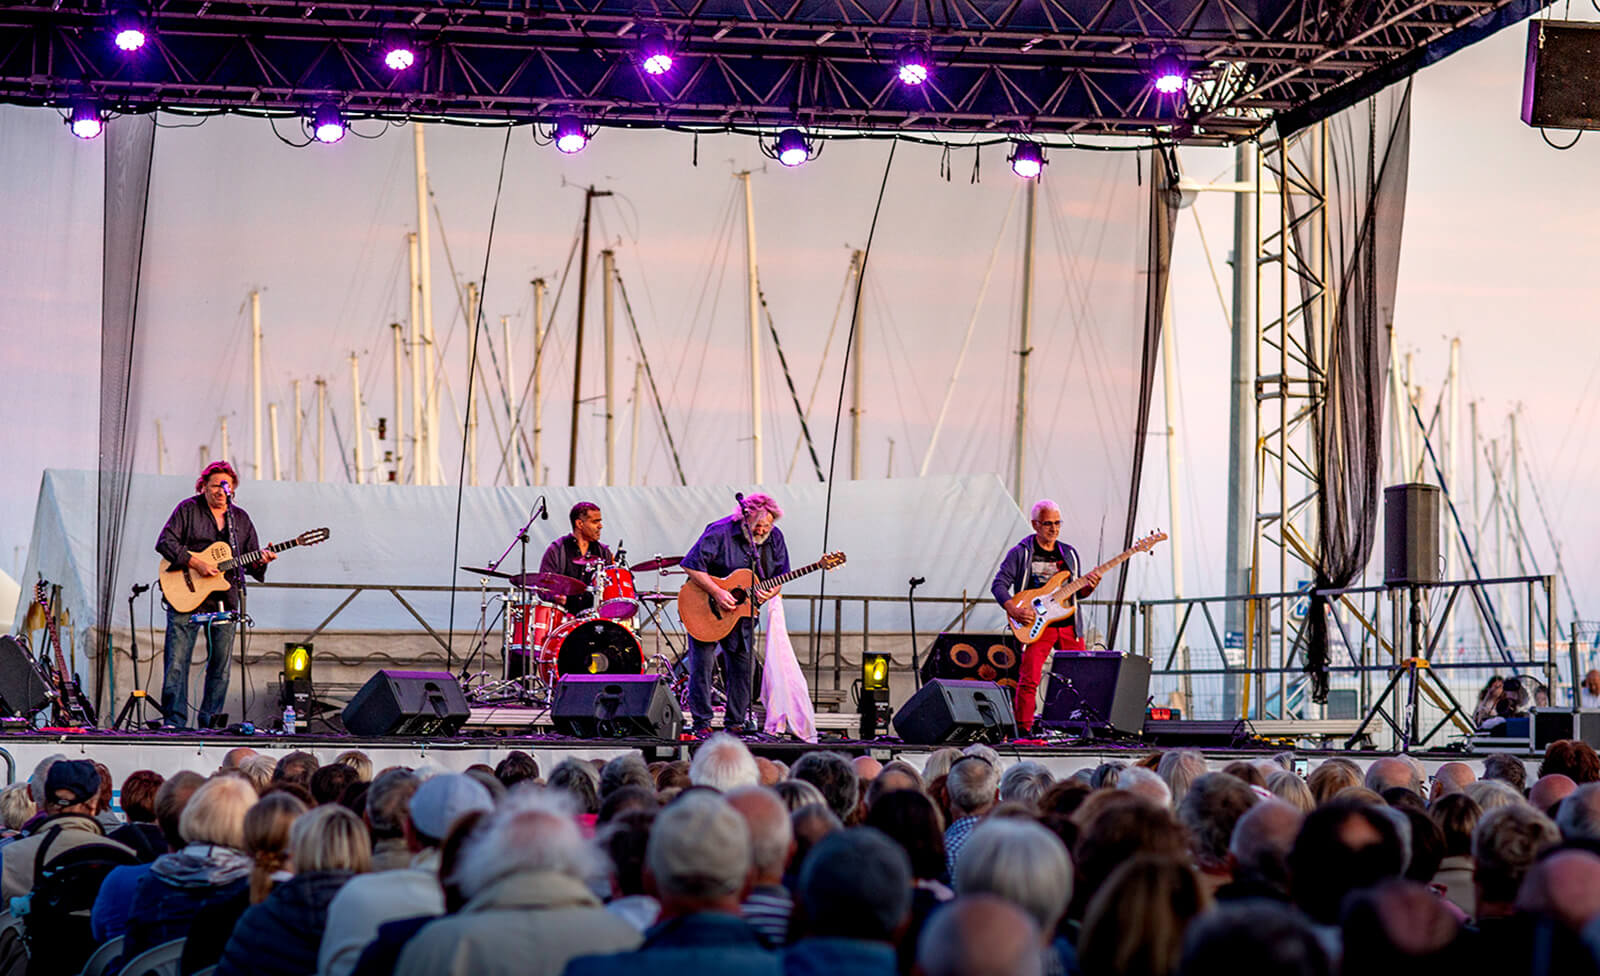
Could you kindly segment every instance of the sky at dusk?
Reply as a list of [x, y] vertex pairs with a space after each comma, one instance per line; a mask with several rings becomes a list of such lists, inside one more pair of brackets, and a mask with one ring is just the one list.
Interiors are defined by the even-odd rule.
[[[531, 363], [531, 278], [562, 279], [588, 184], [615, 194], [596, 203], [595, 245], [611, 245], [692, 481], [749, 481], [750, 461], [742, 195], [734, 171], [752, 169], [762, 286], [803, 401], [817, 388], [810, 424], [826, 464], [850, 310], [846, 302], [829, 345], [852, 248], [865, 245], [889, 144], [837, 143], [800, 171], [779, 171], [748, 138], [604, 131], [585, 154], [565, 159], [521, 129], [512, 132], [487, 275], [485, 319], [499, 355], [501, 315], [510, 317], [519, 374]], [[376, 138], [290, 149], [263, 120], [226, 118], [158, 133], [140, 322], [148, 358], [139, 403], [139, 470], [156, 471], [154, 420], [162, 419], [168, 473], [193, 469], [202, 449], [220, 451], [220, 417], [228, 416], [232, 454], [250, 479], [248, 291], [262, 290], [266, 398], [279, 402], [283, 467], [293, 468], [290, 382], [325, 377], [335, 419], [349, 448], [352, 351], [358, 356], [368, 422], [393, 412], [390, 322], [407, 320], [405, 233], [416, 224], [411, 130], [357, 125]], [[1541, 570], [1552, 568], [1545, 518], [1567, 547], [1567, 570], [1583, 616], [1600, 615], [1600, 521], [1585, 503], [1599, 463], [1588, 431], [1600, 409], [1593, 330], [1600, 301], [1598, 205], [1585, 188], [1600, 162], [1600, 139], [1558, 153], [1518, 120], [1525, 28], [1519, 25], [1422, 72], [1415, 85], [1409, 191], [1395, 320], [1401, 354], [1410, 352], [1430, 410], [1445, 378], [1449, 338], [1461, 338], [1463, 400], [1477, 402], [1483, 437], [1505, 439], [1507, 414], [1519, 409], [1521, 444], [1545, 511], [1524, 482], [1522, 516]], [[929, 471], [1010, 471], [1015, 389], [1022, 197], [998, 147], [984, 150], [976, 183], [971, 150], [953, 152], [946, 181], [938, 149], [900, 145], [879, 220], [862, 307], [867, 374], [862, 463], [865, 477], [916, 475], [971, 319], [978, 321]], [[0, 243], [0, 366], [8, 380], [0, 411], [9, 462], [0, 473], [0, 568], [20, 571], [42, 469], [95, 466], [98, 379], [101, 146], [71, 140], [53, 112], [0, 108], [0, 218], [13, 230]], [[1068, 534], [1101, 551], [1125, 445], [1137, 313], [1144, 170], [1131, 154], [1055, 153], [1040, 192], [1026, 494], [1068, 499]], [[1179, 370], [1181, 549], [1188, 594], [1219, 593], [1225, 528], [1230, 200], [1205, 193], [1179, 216], [1172, 283]], [[464, 364], [465, 334], [450, 282], [481, 277], [505, 131], [428, 127], [430, 182], [444, 229], [434, 225], [435, 330], [447, 361]], [[546, 352], [544, 455], [552, 480], [565, 481], [576, 276], [574, 264]], [[771, 343], [765, 343], [766, 480], [784, 480], [799, 428]], [[619, 312], [615, 373], [618, 482], [629, 479], [634, 343]], [[1140, 506], [1141, 527], [1168, 526], [1165, 444], [1152, 436]], [[645, 411], [635, 477], [656, 485], [673, 477], [658, 425]], [[602, 477], [600, 402], [583, 404], [579, 482]], [[1231, 179], [1231, 150], [1182, 150], [1184, 175], [1199, 181]], [[1140, 561], [1131, 589], [1155, 597], [1169, 591], [1170, 556]], [[583, 395], [600, 395], [599, 297], [592, 296]], [[487, 416], [479, 428], [481, 480], [493, 481], [499, 454]], [[457, 367], [440, 425], [458, 440], [463, 383]], [[837, 458], [841, 478], [851, 463], [846, 414]], [[329, 479], [347, 478], [329, 429]], [[794, 477], [814, 479], [804, 452]], [[1219, 300], [1201, 230], [1224, 291]], [[301, 463], [312, 472], [309, 425]]]

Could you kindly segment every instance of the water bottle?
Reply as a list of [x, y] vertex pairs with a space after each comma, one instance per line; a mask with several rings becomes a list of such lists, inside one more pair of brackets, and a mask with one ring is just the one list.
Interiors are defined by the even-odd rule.
[[283, 729], [284, 734], [294, 734], [296, 730], [296, 713], [292, 703], [285, 707], [282, 717]]

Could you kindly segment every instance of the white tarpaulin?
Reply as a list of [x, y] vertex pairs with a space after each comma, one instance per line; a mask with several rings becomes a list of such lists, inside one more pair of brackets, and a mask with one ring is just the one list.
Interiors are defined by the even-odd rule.
[[[322, 545], [285, 552], [269, 569], [269, 581], [326, 584], [330, 589], [255, 589], [247, 607], [258, 629], [309, 632], [343, 601], [353, 585], [477, 586], [478, 575], [454, 570], [455, 565], [484, 566], [508, 547], [541, 494], [540, 488], [468, 488], [461, 492], [460, 553], [452, 559], [457, 488], [245, 481], [237, 494], [265, 544], [290, 539], [306, 529], [327, 526], [332, 537]], [[895, 597], [898, 602], [872, 607], [872, 630], [904, 630], [908, 622], [904, 599], [910, 576], [926, 577], [917, 597], [985, 595], [1003, 552], [1029, 531], [1026, 520], [995, 475], [838, 482], [834, 487], [828, 549], [846, 552], [849, 561], [826, 578], [826, 594]], [[746, 486], [546, 488], [550, 518], [532, 525], [527, 568], [536, 570], [546, 544], [568, 530], [567, 511], [580, 498], [602, 506], [606, 544], [622, 543], [635, 564], [659, 554], [681, 556], [707, 523], [733, 511], [735, 490], [763, 490]], [[96, 475], [88, 471], [48, 470], [42, 478], [23, 589], [28, 590], [37, 574], [62, 585], [65, 604], [80, 632], [94, 626]], [[173, 507], [194, 490], [191, 477], [134, 475], [131, 483], [113, 625], [121, 628], [131, 585], [154, 580], [159, 559], [152, 546]], [[781, 525], [795, 567], [815, 561], [823, 551], [824, 484], [806, 483], [765, 487], [786, 509]], [[327, 628], [334, 631], [417, 630], [416, 620], [390, 594], [366, 592], [355, 598]], [[441, 634], [449, 624], [449, 602], [441, 593], [407, 592], [404, 599]], [[455, 631], [469, 634], [478, 618], [478, 594], [457, 595]], [[928, 607], [918, 612], [919, 631], [931, 634], [953, 611]], [[641, 574], [638, 589], [677, 589], [684, 577]], [[798, 595], [818, 593], [821, 573], [791, 583], [784, 592]], [[969, 628], [998, 626], [1000, 613], [992, 605], [969, 620]], [[791, 602], [788, 622], [793, 633], [808, 627], [803, 603]], [[860, 628], [860, 611], [847, 605], [842, 623], [846, 630]], [[501, 568], [516, 572], [519, 553], [512, 551]], [[830, 607], [818, 627], [831, 630], [834, 618]], [[147, 594], [137, 604], [141, 624], [145, 620]]]

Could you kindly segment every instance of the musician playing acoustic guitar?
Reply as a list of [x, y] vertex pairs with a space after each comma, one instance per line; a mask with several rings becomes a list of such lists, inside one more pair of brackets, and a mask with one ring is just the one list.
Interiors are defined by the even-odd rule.
[[[1067, 571], [1075, 575], [1081, 571], [1076, 549], [1059, 541], [1062, 517], [1059, 505], [1044, 498], [1033, 505], [1030, 518], [1035, 533], [1022, 539], [1007, 552], [992, 583], [991, 594], [1012, 619], [1025, 626], [1032, 626], [1035, 611], [1027, 605], [1007, 606], [1018, 592], [1043, 586], [1056, 574]], [[1032, 732], [1037, 692], [1045, 663], [1053, 650], [1084, 650], [1084, 643], [1075, 628], [1075, 614], [1063, 622], [1047, 627], [1037, 639], [1026, 645], [1020, 663], [1014, 709], [1019, 735]], [[1084, 576], [1087, 586], [1078, 594], [1085, 597], [1098, 584], [1101, 576], [1092, 571]]]
[[[187, 723], [190, 667], [196, 638], [203, 625], [207, 636], [207, 664], [202, 699], [198, 713], [198, 728], [208, 728], [213, 717], [223, 711], [230, 677], [231, 659], [229, 650], [236, 624], [232, 618], [201, 624], [192, 620], [194, 613], [239, 610], [239, 592], [245, 571], [258, 580], [264, 580], [266, 565], [277, 557], [267, 548], [259, 560], [242, 570], [236, 566], [228, 572], [229, 588], [213, 594], [192, 612], [180, 613], [163, 601], [167, 614], [163, 655], [164, 675], [161, 705], [167, 727], [182, 728]], [[196, 483], [197, 494], [179, 502], [160, 533], [155, 550], [173, 566], [186, 566], [204, 578], [218, 575], [219, 568], [203, 553], [216, 542], [227, 542], [235, 553], [251, 552], [260, 548], [256, 530], [248, 514], [232, 502], [239, 476], [227, 461], [217, 460], [206, 466]]]
[[[691, 580], [713, 598], [724, 611], [734, 611], [740, 602], [717, 582], [716, 577], [725, 577], [738, 568], [750, 568], [758, 579], [768, 579], [790, 572], [789, 557], [782, 532], [774, 526], [783, 509], [769, 495], [757, 493], [741, 498], [737, 513], [709, 524], [680, 563]], [[713, 716], [712, 683], [718, 647], [722, 649], [727, 704], [724, 721], [726, 730], [736, 735], [744, 731], [752, 690], [754, 666], [753, 649], [754, 620], [747, 617], [718, 642], [706, 642], [689, 637], [689, 677], [690, 709], [695, 733], [702, 736], [710, 734]], [[764, 602], [779, 593], [777, 588], [757, 591], [758, 598]]]

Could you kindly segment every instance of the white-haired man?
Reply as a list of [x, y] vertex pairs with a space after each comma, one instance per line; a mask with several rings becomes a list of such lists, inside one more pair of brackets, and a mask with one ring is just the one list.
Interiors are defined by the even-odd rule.
[[[1031, 607], [1008, 608], [1008, 601], [1023, 590], [1040, 588], [1058, 573], [1069, 572], [1074, 578], [1082, 572], [1076, 549], [1060, 541], [1062, 518], [1060, 507], [1050, 499], [1042, 499], [1033, 506], [1030, 516], [1034, 532], [1021, 540], [1006, 553], [992, 583], [991, 594], [1012, 619], [1024, 626], [1032, 626], [1035, 614]], [[1034, 720], [1037, 692], [1045, 663], [1053, 650], [1084, 650], [1084, 644], [1076, 629], [1075, 614], [1066, 620], [1046, 628], [1038, 639], [1028, 644], [1021, 657], [1014, 707], [1019, 735], [1031, 732]], [[1091, 572], [1084, 575], [1088, 585], [1078, 596], [1087, 596], [1101, 580], [1098, 574]]]
[[[716, 581], [737, 569], [750, 568], [757, 579], [769, 579], [790, 572], [789, 557], [783, 535], [774, 523], [783, 515], [781, 506], [768, 495], [755, 493], [741, 498], [736, 513], [709, 524], [683, 558], [681, 567], [693, 582], [703, 590], [726, 612], [739, 607], [738, 599]], [[689, 637], [689, 693], [694, 732], [702, 737], [710, 735], [713, 716], [712, 684], [717, 652], [722, 652], [727, 702], [724, 721], [726, 731], [736, 735], [744, 732], [753, 681], [753, 620], [747, 617], [718, 642], [707, 642]], [[777, 594], [777, 589], [759, 591], [757, 596], [763, 603]]]
[[760, 782], [760, 771], [755, 758], [743, 741], [726, 734], [716, 734], [701, 745], [695, 753], [689, 771], [690, 783], [696, 786], [707, 786], [725, 793], [743, 787], [758, 786]]

